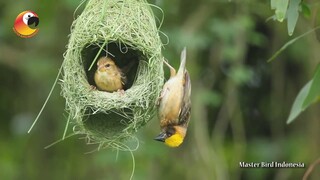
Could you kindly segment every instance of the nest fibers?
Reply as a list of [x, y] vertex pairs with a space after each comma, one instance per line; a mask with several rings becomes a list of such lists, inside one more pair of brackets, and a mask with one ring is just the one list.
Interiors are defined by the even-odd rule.
[[[62, 94], [66, 100], [66, 109], [69, 113], [68, 123], [72, 124], [75, 134], [83, 134], [88, 138], [89, 142], [100, 143], [100, 145], [116, 148], [124, 148], [121, 145], [123, 141], [134, 137], [134, 133], [148, 122], [155, 115], [155, 103], [163, 84], [163, 77], [161, 48], [162, 44], [159, 37], [159, 31], [156, 26], [155, 19], [149, 4], [144, 0], [89, 0], [82, 14], [73, 22], [68, 47], [64, 58], [62, 78]], [[124, 95], [118, 92], [110, 93], [96, 90], [92, 90], [91, 85], [95, 85], [93, 79], [94, 73], [96, 69], [96, 63], [98, 58], [106, 55], [111, 57], [120, 68], [124, 68], [133, 62], [135, 62], [127, 74], [128, 82], [125, 88]]]

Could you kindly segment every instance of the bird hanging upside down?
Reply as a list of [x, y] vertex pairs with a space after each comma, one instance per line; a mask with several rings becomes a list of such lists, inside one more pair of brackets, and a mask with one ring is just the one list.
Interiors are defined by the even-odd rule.
[[161, 133], [154, 139], [162, 142], [171, 147], [178, 147], [183, 141], [186, 135], [188, 125], [190, 117], [191, 109], [191, 102], [190, 98], [191, 92], [191, 81], [188, 72], [185, 67], [186, 65], [186, 48], [184, 48], [181, 54], [181, 60], [179, 69], [176, 74], [176, 70], [165, 61], [163, 62], [170, 68], [170, 76], [169, 80], [165, 83], [160, 96], [158, 100], [159, 105], [158, 114], [160, 121]]
[[107, 57], [102, 57], [98, 60], [97, 65], [97, 69], [94, 76], [94, 80], [98, 90], [110, 92], [121, 91], [123, 92], [123, 87], [126, 81], [126, 78], [122, 72], [120, 68], [118, 68], [114, 61], [111, 58]]

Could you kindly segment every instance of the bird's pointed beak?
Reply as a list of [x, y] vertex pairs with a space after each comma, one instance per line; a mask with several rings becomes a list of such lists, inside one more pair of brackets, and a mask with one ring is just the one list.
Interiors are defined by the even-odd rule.
[[161, 142], [165, 142], [165, 140], [167, 137], [166, 133], [164, 132], [161, 133], [156, 137], [153, 139]]
[[101, 71], [104, 66], [105, 65], [100, 65], [97, 67], [98, 71]]

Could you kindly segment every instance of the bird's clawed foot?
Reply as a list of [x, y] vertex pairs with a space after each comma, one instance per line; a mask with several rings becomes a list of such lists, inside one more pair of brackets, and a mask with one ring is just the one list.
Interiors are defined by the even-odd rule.
[[161, 92], [159, 97], [158, 97], [156, 101], [156, 105], [159, 106], [162, 99], [169, 90], [168, 88], [164, 88]]
[[162, 98], [160, 97], [158, 97], [156, 101], [156, 106], [159, 106], [160, 104], [160, 102]]
[[91, 91], [96, 90], [97, 90], [97, 87], [93, 85], [90, 85], [90, 89]]
[[119, 89], [118, 88], [117, 92], [121, 93], [119, 94], [123, 96], [125, 93], [124, 89]]

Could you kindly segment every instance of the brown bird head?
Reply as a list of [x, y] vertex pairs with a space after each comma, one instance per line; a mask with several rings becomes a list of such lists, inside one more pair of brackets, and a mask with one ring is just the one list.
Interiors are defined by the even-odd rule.
[[111, 58], [107, 57], [102, 57], [98, 60], [97, 65], [97, 70], [101, 72], [110, 71], [115, 70], [117, 68], [114, 61]]

